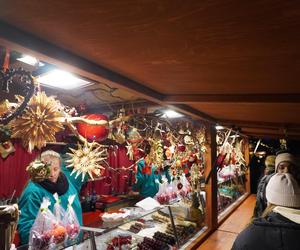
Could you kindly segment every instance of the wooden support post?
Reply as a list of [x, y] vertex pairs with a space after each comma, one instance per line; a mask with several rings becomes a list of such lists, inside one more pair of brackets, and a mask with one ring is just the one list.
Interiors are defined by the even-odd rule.
[[208, 144], [206, 158], [206, 163], [205, 176], [207, 176], [211, 169], [212, 167], [213, 169], [210, 179], [208, 183], [205, 187], [206, 193], [206, 223], [209, 229], [210, 230], [214, 230], [216, 229], [218, 225], [218, 221], [217, 190], [217, 170], [214, 166], [215, 161], [217, 156], [216, 133], [216, 131], [215, 126], [211, 125], [207, 125], [207, 138]]
[[249, 167], [250, 161], [250, 157], [249, 144], [249, 140], [247, 139], [245, 139], [245, 160], [247, 168], [246, 175], [246, 192], [250, 194], [251, 193], [251, 189], [250, 182], [251, 181], [250, 176], [250, 165]]

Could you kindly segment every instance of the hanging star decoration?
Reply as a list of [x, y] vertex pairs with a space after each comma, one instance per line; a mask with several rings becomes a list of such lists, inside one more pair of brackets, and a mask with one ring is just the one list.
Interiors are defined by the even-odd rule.
[[78, 148], [76, 149], [69, 148], [72, 153], [67, 153], [71, 158], [65, 161], [70, 165], [65, 166], [68, 168], [73, 168], [71, 175], [76, 174], [75, 179], [82, 173], [82, 182], [84, 179], [87, 173], [91, 179], [94, 180], [94, 175], [99, 176], [102, 174], [102, 170], [104, 170], [103, 164], [107, 158], [107, 150], [104, 145], [98, 144], [100, 143], [94, 142], [90, 143], [86, 140], [83, 145], [78, 143]]
[[12, 132], [12, 138], [22, 138], [23, 144], [28, 150], [30, 153], [36, 146], [39, 150], [46, 145], [46, 142], [56, 142], [55, 134], [58, 132], [63, 130], [63, 126], [60, 119], [64, 116], [59, 109], [61, 103], [51, 96], [49, 97], [43, 92], [39, 92], [33, 96], [29, 102], [27, 107], [21, 116], [20, 116], [11, 122]]
[[126, 155], [128, 156], [129, 160], [134, 160], [134, 151], [133, 146], [130, 142], [126, 141], [126, 145], [127, 143], [126, 147], [127, 151]]
[[242, 151], [243, 138], [240, 142], [236, 142], [235, 148], [234, 148], [236, 160], [236, 164], [240, 166], [238, 167], [242, 167], [241, 168], [246, 166], [246, 162], [244, 157], [244, 153]]

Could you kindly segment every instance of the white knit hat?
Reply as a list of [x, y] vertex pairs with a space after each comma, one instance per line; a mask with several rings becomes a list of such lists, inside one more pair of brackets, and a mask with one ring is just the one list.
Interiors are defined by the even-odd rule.
[[281, 153], [276, 156], [275, 163], [275, 172], [277, 172], [278, 166], [281, 162], [289, 162], [295, 165], [296, 165], [296, 163], [295, 159], [293, 155], [289, 153]]
[[267, 185], [266, 190], [266, 197], [268, 202], [273, 204], [276, 205], [287, 207], [292, 207], [299, 208], [300, 206], [300, 188], [298, 184], [291, 174], [287, 173], [281, 174], [278, 173], [273, 176], [270, 179]]

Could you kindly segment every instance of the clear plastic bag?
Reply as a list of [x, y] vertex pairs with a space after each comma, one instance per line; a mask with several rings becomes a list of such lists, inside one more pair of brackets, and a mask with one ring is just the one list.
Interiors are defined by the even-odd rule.
[[55, 202], [54, 206], [53, 213], [55, 217], [58, 222], [58, 223], [63, 224], [63, 220], [65, 216], [66, 212], [64, 208], [61, 206], [61, 202], [59, 197], [57, 193], [56, 192], [53, 196], [56, 202]]
[[72, 204], [75, 198], [75, 195], [71, 195], [73, 196], [69, 196], [68, 201], [68, 206], [63, 222], [65, 226], [67, 231], [68, 239], [73, 240], [77, 239], [78, 236], [80, 232], [80, 225], [78, 219], [74, 210], [72, 206]]
[[178, 194], [177, 196], [178, 189], [176, 185], [175, 186], [175, 182], [171, 182], [173, 183], [167, 183], [166, 193], [169, 198], [169, 202], [173, 202], [173, 201], [177, 200]]
[[31, 250], [44, 250], [55, 249], [57, 244], [59, 244], [63, 242], [65, 238], [66, 232], [66, 228], [61, 225], [58, 222], [52, 212], [48, 208], [51, 203], [48, 198], [43, 198], [43, 201], [41, 205], [40, 210], [34, 223], [31, 229], [29, 243], [31, 247]]
[[191, 187], [189, 182], [185, 176], [183, 174], [180, 178], [181, 187], [179, 191], [179, 195], [183, 198], [187, 196], [190, 192], [191, 191]]

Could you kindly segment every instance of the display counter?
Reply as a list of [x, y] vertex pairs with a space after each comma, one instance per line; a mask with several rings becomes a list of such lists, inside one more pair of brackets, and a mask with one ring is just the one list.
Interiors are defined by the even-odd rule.
[[100, 221], [97, 222], [81, 228], [83, 231], [88, 233], [90, 242], [89, 245], [91, 250], [98, 249], [108, 250], [119, 249], [146, 249], [147, 246], [151, 246], [155, 249], [168, 249], [172, 246], [178, 249], [183, 249], [193, 241], [193, 237], [197, 237], [206, 230], [203, 221], [200, 223], [189, 221], [179, 215], [185, 214], [185, 211], [179, 211], [177, 204], [170, 205], [165, 205], [155, 209], [147, 211], [133, 207], [124, 209], [123, 211], [133, 211], [125, 220]]

